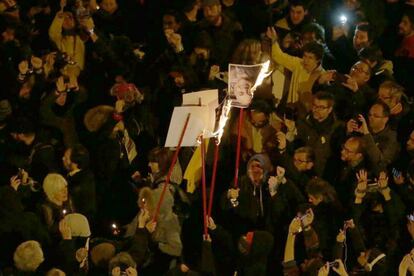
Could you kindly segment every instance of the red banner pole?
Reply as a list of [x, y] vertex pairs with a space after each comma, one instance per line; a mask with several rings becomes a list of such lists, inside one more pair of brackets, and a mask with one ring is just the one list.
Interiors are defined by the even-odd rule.
[[190, 119], [190, 112], [187, 116], [183, 129], [182, 129], [178, 144], [171, 163], [166, 177], [165, 184], [161, 193], [160, 198], [157, 204], [157, 205], [152, 221], [156, 223], [157, 220], [161, 205], [163, 201], [167, 187], [169, 184], [171, 175], [175, 164], [178, 158], [179, 150], [180, 152], [182, 142]]

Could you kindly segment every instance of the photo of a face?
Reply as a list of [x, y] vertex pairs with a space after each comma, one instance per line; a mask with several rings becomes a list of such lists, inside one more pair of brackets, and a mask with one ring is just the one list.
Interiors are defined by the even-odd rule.
[[263, 64], [253, 65], [245, 65], [229, 64], [229, 84], [228, 90], [229, 96], [232, 101], [232, 106], [243, 108], [247, 108], [252, 100], [254, 91], [252, 89], [254, 86]]

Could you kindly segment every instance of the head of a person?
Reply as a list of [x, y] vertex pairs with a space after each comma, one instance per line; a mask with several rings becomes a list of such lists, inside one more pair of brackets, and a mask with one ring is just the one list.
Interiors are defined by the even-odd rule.
[[271, 5], [277, 2], [279, 0], [263, 0], [265, 5]]
[[396, 105], [401, 102], [402, 98], [405, 94], [404, 93], [404, 87], [403, 87], [394, 81], [388, 80], [387, 80], [380, 85], [378, 93], [378, 99], [387, 104], [390, 109], [391, 109]]
[[46, 274], [46, 276], [64, 276], [66, 275], [65, 272], [64, 272], [61, 270], [57, 268], [53, 268], [49, 270]]
[[389, 121], [390, 111], [389, 106], [384, 103], [380, 101], [379, 101], [375, 103], [374, 103], [371, 107], [368, 114], [368, 124], [372, 131], [376, 132], [375, 133], [380, 131], [384, 129]]
[[369, 46], [363, 48], [359, 50], [358, 54], [359, 60], [360, 60], [370, 65], [371, 68], [373, 68], [384, 60], [383, 55], [381, 49], [376, 46]]
[[413, 187], [414, 185], [414, 160], [411, 160], [407, 168], [407, 177], [409, 182]]
[[171, 10], [164, 13], [163, 18], [163, 30], [169, 29], [176, 33], [178, 32], [181, 26], [181, 22], [182, 22], [180, 14], [177, 11]]
[[182, 5], [182, 10], [184, 13], [188, 13], [191, 12], [195, 10], [198, 11], [201, 7], [201, 0], [185, 0], [183, 6]]
[[346, 9], [350, 11], [354, 11], [358, 9], [359, 8], [361, 4], [359, 0], [343, 0], [343, 4]]
[[263, 100], [257, 99], [256, 99], [252, 101], [252, 102], [249, 109], [249, 120], [252, 125], [256, 128], [262, 128], [268, 125], [269, 123], [269, 119], [271, 111], [271, 108], [267, 102]]
[[27, 145], [31, 145], [33, 141], [36, 132], [35, 127], [32, 121], [31, 122], [28, 118], [22, 117], [21, 118], [17, 118], [10, 123], [10, 133], [14, 140], [21, 142]]
[[356, 51], [358, 51], [365, 47], [367, 47], [371, 45], [374, 39], [374, 30], [372, 26], [368, 23], [361, 23], [356, 26], [356, 27], [353, 38], [353, 46]]
[[263, 62], [268, 59], [267, 54], [266, 56], [262, 50], [262, 46], [260, 41], [255, 39], [245, 39], [239, 43], [237, 47], [232, 56], [231, 62], [236, 64], [253, 65]]
[[372, 74], [372, 70], [369, 64], [363, 61], [359, 61], [356, 63], [351, 67], [349, 75], [357, 82], [358, 86], [362, 86], [369, 82], [370, 79]]
[[269, 159], [267, 155], [263, 154], [257, 154], [253, 156], [252, 156], [248, 162], [247, 165], [247, 173], [251, 181], [254, 185], [260, 185], [265, 180], [270, 169], [271, 164]]
[[35, 272], [40, 265], [44, 261], [44, 257], [43, 252], [41, 246], [39, 242], [33, 240], [29, 240], [22, 243], [17, 247], [14, 253], [13, 258], [15, 266], [19, 271], [24, 272]]
[[332, 112], [334, 107], [334, 99], [333, 95], [329, 93], [324, 91], [320, 91], [315, 94], [313, 98], [312, 107], [312, 115], [315, 120], [319, 122], [322, 122], [328, 118]]
[[109, 263], [109, 274], [113, 276], [128, 275], [126, 272], [127, 269], [130, 268], [136, 269], [136, 263], [129, 253], [125, 252], [120, 252], [111, 259]]
[[292, 0], [291, 2], [290, 0], [289, 11], [289, 18], [293, 25], [297, 25], [301, 24], [304, 20], [308, 12], [307, 6], [304, 0]]
[[68, 193], [67, 182], [63, 176], [59, 174], [55, 173], [50, 173], [44, 178], [43, 183], [43, 189], [45, 193], [47, 199], [51, 202], [59, 206], [62, 206], [64, 202], [68, 201]]
[[414, 35], [414, 9], [410, 9], [410, 10], [407, 9], [404, 13], [402, 18], [399, 24], [399, 34], [405, 37], [412, 36], [410, 35]]
[[202, 4], [204, 17], [211, 25], [216, 26], [220, 25], [222, 13], [222, 6], [220, 2], [220, 0], [203, 0]]
[[73, 13], [69, 11], [65, 11], [63, 14], [63, 22], [62, 27], [64, 31], [70, 31], [74, 29], [76, 25], [75, 17], [74, 17]]
[[303, 27], [302, 32], [302, 40], [303, 44], [307, 44], [307, 43], [316, 41], [322, 44], [325, 43], [325, 31], [324, 27], [317, 23], [313, 22], [308, 24], [307, 24]]
[[203, 60], [207, 60], [210, 58], [210, 54], [213, 44], [213, 43], [210, 36], [207, 32], [203, 31], [197, 34], [194, 41], [194, 46], [193, 51], [197, 59]]
[[[412, 156], [414, 156], [414, 129], [410, 134], [406, 143], [406, 149], [408, 153]], [[414, 173], [413, 176], [414, 178]]]
[[324, 50], [323, 45], [317, 42], [310, 42], [306, 44], [305, 44], [303, 48], [302, 47], [303, 54], [302, 58], [303, 66], [304, 67], [306, 71], [311, 72], [321, 64], [323, 57], [324, 53]]
[[69, 172], [75, 170], [82, 170], [88, 168], [90, 160], [89, 151], [83, 145], [79, 144], [75, 144], [75, 145], [68, 148], [64, 153], [64, 155], [62, 159], [65, 169], [69, 171]]
[[102, 0], [100, 4], [100, 8], [106, 12], [110, 14], [111, 14], [115, 13], [118, 9], [118, 5], [117, 0]]
[[90, 259], [93, 265], [98, 268], [107, 270], [109, 262], [116, 254], [116, 249], [114, 245], [110, 242], [102, 242], [92, 247], [91, 251], [90, 252]]
[[149, 163], [148, 165], [150, 169], [151, 173], [161, 175], [166, 175], [168, 171], [170, 164], [172, 160], [172, 153], [168, 148], [160, 147], [156, 147], [151, 150], [148, 154], [148, 159]]
[[4, 24], [2, 24], [0, 32], [1, 32], [1, 36], [0, 38], [1, 42], [5, 43], [10, 42], [15, 40], [16, 36], [16, 30], [17, 26], [14, 25], [16, 24], [10, 23], [5, 23], [1, 22]]
[[293, 156], [293, 163], [295, 167], [299, 172], [303, 172], [310, 171], [314, 167], [314, 163], [315, 157], [314, 150], [310, 147], [301, 147], [297, 149], [296, 149]]
[[364, 157], [364, 149], [362, 140], [358, 137], [351, 137], [346, 140], [342, 147], [341, 154], [341, 160], [348, 163], [349, 164], [354, 164], [359, 161], [361, 161]]
[[311, 205], [316, 206], [323, 202], [328, 203], [328, 202], [332, 202], [335, 200], [336, 196], [334, 188], [327, 182], [324, 180], [320, 178], [313, 178], [307, 183], [306, 187], [306, 191], [308, 195], [308, 200]]

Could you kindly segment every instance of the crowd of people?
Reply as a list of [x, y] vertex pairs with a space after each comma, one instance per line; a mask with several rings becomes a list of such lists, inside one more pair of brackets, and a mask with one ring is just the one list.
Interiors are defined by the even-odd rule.
[[[7, 275], [287, 275], [414, 275], [414, 0], [75, 0], [0, 0], [0, 213], [0, 275]], [[220, 143], [214, 193], [209, 194], [216, 140], [211, 138], [205, 153], [207, 192], [202, 193], [201, 148], [182, 147], [174, 164], [176, 148], [164, 147], [174, 106], [182, 105], [182, 94], [217, 88], [220, 105], [217, 109], [217, 120], [227, 107], [229, 77], [236, 93], [249, 94], [242, 101], [247, 107], [243, 113], [233, 106]], [[270, 65], [269, 74], [255, 91], [245, 77], [228, 73], [229, 64], [257, 65], [268, 61]], [[211, 212], [205, 212], [207, 202], [212, 204]]]

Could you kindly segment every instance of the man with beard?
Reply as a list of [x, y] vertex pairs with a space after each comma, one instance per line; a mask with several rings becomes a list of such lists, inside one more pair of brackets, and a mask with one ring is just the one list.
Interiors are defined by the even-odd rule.
[[62, 160], [64, 166], [68, 173], [67, 177], [69, 192], [72, 197], [73, 202], [77, 209], [76, 211], [86, 216], [89, 222], [93, 222], [96, 211], [95, 181], [95, 177], [89, 168], [89, 152], [85, 147], [79, 144], [77, 144], [65, 150]]
[[204, 20], [200, 24], [200, 29], [206, 31], [210, 35], [211, 39], [214, 43], [211, 54], [213, 58], [221, 68], [227, 68], [227, 64], [231, 55], [233, 50], [240, 40], [241, 26], [238, 22], [234, 22], [222, 13], [222, 7], [219, 0], [203, 0], [203, 6]]
[[351, 43], [346, 36], [345, 33], [337, 34], [334, 29], [333, 33], [332, 42], [329, 46], [331, 50], [337, 61], [336, 65], [341, 73], [347, 72], [350, 68], [358, 59], [358, 53], [361, 49], [369, 46], [373, 43], [374, 37], [374, 31], [372, 27], [369, 23], [362, 23], [357, 25], [354, 34], [353, 38]]
[[[369, 161], [373, 164], [377, 164], [379, 170], [384, 169], [397, 158], [400, 148], [397, 139], [397, 135], [395, 131], [391, 130], [388, 126], [388, 124], [390, 113], [389, 107], [383, 102], [376, 102], [370, 109], [368, 115], [368, 124], [362, 115], [358, 115], [358, 120], [352, 119], [347, 123], [347, 129], [348, 133], [356, 132], [362, 134], [362, 138], [366, 146], [366, 150]], [[375, 173], [379, 173], [379, 171], [375, 171]]]
[[337, 120], [333, 112], [334, 104], [334, 98], [330, 93], [324, 92], [319, 92], [314, 95], [311, 112], [303, 119], [298, 120], [297, 125], [297, 135], [295, 139], [296, 143], [312, 147], [315, 153], [315, 158], [314, 167], [317, 175], [321, 176], [323, 173], [325, 168], [326, 162], [334, 151], [338, 149], [344, 135], [344, 129], [342, 121]]

